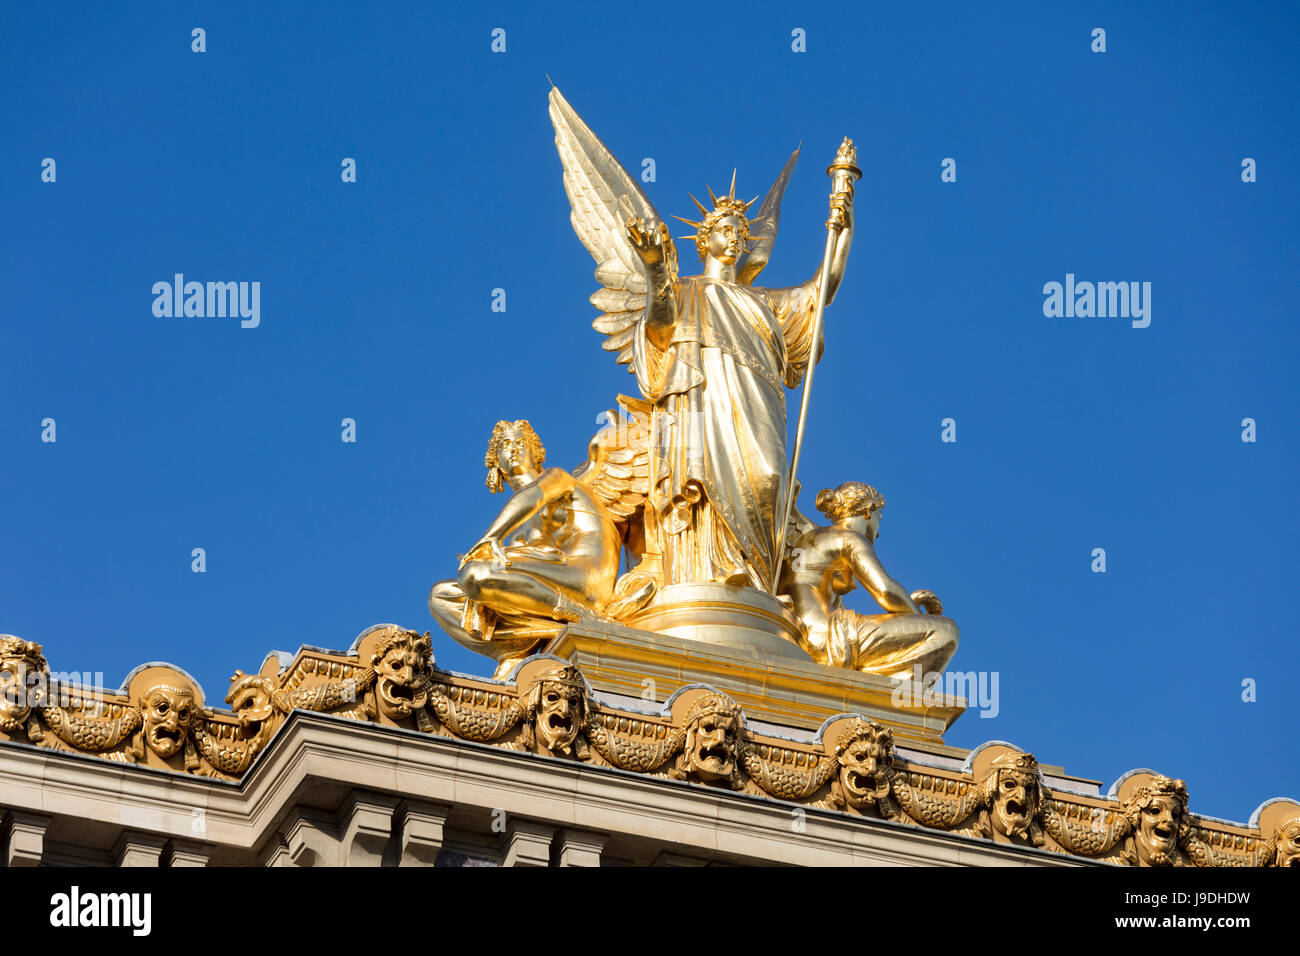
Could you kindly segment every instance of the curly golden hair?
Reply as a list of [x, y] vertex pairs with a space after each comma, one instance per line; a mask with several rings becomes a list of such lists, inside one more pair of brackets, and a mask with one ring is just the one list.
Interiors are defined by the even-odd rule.
[[862, 482], [848, 481], [833, 489], [822, 489], [816, 496], [816, 509], [832, 521], [839, 521], [851, 516], [867, 515], [884, 508], [886, 499], [873, 487]]
[[486, 484], [490, 491], [495, 494], [503, 490], [505, 483], [505, 478], [498, 465], [498, 456], [500, 448], [505, 440], [505, 433], [508, 428], [514, 428], [521, 433], [532, 454], [534, 466], [540, 469], [545, 463], [545, 448], [528, 420], [507, 421], [503, 420], [496, 423], [485, 454], [484, 464], [488, 469]]

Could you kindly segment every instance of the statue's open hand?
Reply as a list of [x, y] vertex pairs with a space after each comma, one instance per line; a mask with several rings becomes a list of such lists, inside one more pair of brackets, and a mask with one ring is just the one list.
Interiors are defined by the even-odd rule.
[[911, 596], [913, 602], [925, 611], [934, 615], [942, 615], [943, 611], [943, 606], [933, 591], [923, 590], [914, 591]]
[[630, 216], [625, 223], [626, 232], [635, 250], [648, 270], [657, 271], [665, 267], [668, 260], [668, 249], [671, 242], [671, 236], [667, 226], [662, 222], [648, 227], [642, 219]]

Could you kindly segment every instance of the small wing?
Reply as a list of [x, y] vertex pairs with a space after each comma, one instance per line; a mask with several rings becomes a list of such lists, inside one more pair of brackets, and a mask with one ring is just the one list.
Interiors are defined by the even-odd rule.
[[[551, 118], [556, 131], [556, 144], [563, 168], [563, 183], [571, 204], [571, 222], [577, 235], [598, 264], [594, 275], [602, 287], [589, 300], [604, 313], [593, 321], [593, 327], [607, 337], [601, 347], [617, 354], [618, 364], [633, 364], [633, 340], [638, 320], [644, 312], [648, 284], [644, 267], [626, 234], [625, 223], [630, 216], [642, 219], [648, 229], [657, 229], [661, 219], [635, 181], [569, 105], [557, 88], [552, 87], [549, 98]], [[670, 241], [666, 251], [674, 278], [676, 274], [676, 252]]]
[[750, 220], [750, 237], [747, 247], [747, 254], [738, 271], [738, 282], [743, 285], [751, 285], [767, 264], [778, 230], [781, 204], [786, 187], [799, 157], [800, 147], [793, 152], [765, 198], [756, 217]]
[[606, 424], [589, 442], [589, 459], [572, 472], [573, 476], [589, 488], [606, 506], [620, 525], [642, 505], [649, 492], [650, 422], [650, 403], [619, 395], [621, 409], [612, 409], [606, 412]]

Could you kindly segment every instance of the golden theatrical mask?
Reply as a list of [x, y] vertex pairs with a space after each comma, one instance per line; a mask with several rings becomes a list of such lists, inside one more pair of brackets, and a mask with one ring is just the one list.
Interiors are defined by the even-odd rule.
[[[190, 730], [199, 712], [194, 692], [189, 688], [160, 683], [147, 688], [138, 705], [143, 718], [143, 740], [150, 750], [162, 759], [170, 758], [190, 743]], [[187, 750], [187, 766], [195, 760]]]
[[1188, 796], [1184, 781], [1157, 775], [1133, 794], [1124, 804], [1122, 810], [1132, 830], [1131, 843], [1128, 854], [1129, 863], [1144, 867], [1189, 866], [1181, 846], [1190, 839], [1188, 812]]
[[1273, 865], [1279, 867], [1300, 867], [1300, 818], [1294, 818], [1278, 827], [1271, 839]]
[[523, 713], [525, 724], [524, 742], [526, 747], [547, 756], [564, 756], [587, 760], [588, 752], [582, 734], [586, 719], [586, 685], [579, 670], [571, 665], [556, 662], [536, 673], [524, 700]]
[[375, 674], [375, 693], [380, 713], [395, 721], [424, 710], [428, 703], [427, 685], [431, 672], [432, 658], [431, 639], [429, 635], [393, 628], [382, 637], [372, 653], [370, 664]]
[[498, 661], [496, 676], [504, 678], [519, 661], [566, 624], [587, 617], [620, 616], [643, 605], [653, 591], [656, 582], [640, 571], [618, 578], [623, 539], [629, 533], [628, 518], [644, 498], [649, 453], [643, 416], [624, 418], [611, 411], [608, 424], [589, 444], [589, 460], [573, 472], [545, 465], [545, 448], [527, 420], [497, 422], [485, 458], [488, 488], [495, 493], [509, 487], [514, 493], [480, 540], [463, 556], [457, 579], [437, 582], [429, 594], [429, 608], [446, 632], [463, 645]]
[[[901, 678], [911, 677], [918, 664], [923, 674], [940, 673], [956, 651], [960, 633], [954, 621], [942, 616], [942, 605], [930, 591], [909, 592], [887, 574], [876, 554], [874, 545], [885, 500], [873, 487], [859, 482], [846, 482], [833, 490], [823, 489], [816, 498], [817, 508], [834, 524], [821, 528], [796, 513], [798, 528], [781, 579], [780, 592], [791, 600], [793, 611], [803, 630], [801, 645], [819, 663]], [[842, 598], [861, 584], [887, 613], [866, 615], [843, 607]]]
[[669, 775], [675, 778], [713, 785], [726, 786], [739, 791], [745, 784], [739, 756], [744, 745], [742, 712], [732, 700], [723, 694], [710, 691], [702, 694], [692, 703], [685, 719], [685, 736], [683, 749]]
[[989, 815], [989, 824], [993, 831], [1013, 842], [1022, 842], [1038, 846], [1044, 843], [1043, 829], [1040, 822], [1046, 806], [1046, 791], [1036, 758], [1028, 753], [1007, 752], [994, 759], [981, 782], [982, 798]]
[[859, 718], [852, 721], [844, 731], [834, 751], [837, 760], [838, 772], [831, 786], [829, 802], [831, 806], [842, 809], [849, 808], [861, 813], [874, 810], [883, 817], [892, 819], [898, 816], [899, 808], [892, 798], [893, 766], [894, 758], [892, 733], [881, 725]]
[[40, 645], [4, 634], [0, 639], [0, 734], [9, 735], [18, 733], [33, 723], [33, 709], [40, 704], [40, 689], [48, 675], [48, 666]]
[[736, 198], [734, 174], [730, 193], [719, 198], [710, 189], [711, 209], [695, 200], [701, 216], [691, 237], [704, 267], [698, 276], [679, 276], [676, 249], [667, 227], [639, 186], [554, 88], [549, 104], [575, 231], [597, 263], [596, 276], [602, 287], [590, 299], [603, 313], [592, 325], [607, 337], [603, 346], [635, 375], [643, 397], [650, 403], [654, 454], [644, 526], [645, 548], [642, 569], [663, 584], [720, 583], [748, 586], [770, 593], [779, 562], [792, 465], [787, 454], [785, 389], [797, 387], [821, 345], [814, 330], [825, 303], [832, 300], [843, 276], [853, 233], [853, 184], [858, 176], [852, 144], [846, 139], [831, 168], [832, 192], [827, 255], [817, 276], [796, 287], [778, 289], [753, 286], [767, 262], [777, 233], [781, 201], [799, 151], [793, 154], [752, 219], [749, 202]]

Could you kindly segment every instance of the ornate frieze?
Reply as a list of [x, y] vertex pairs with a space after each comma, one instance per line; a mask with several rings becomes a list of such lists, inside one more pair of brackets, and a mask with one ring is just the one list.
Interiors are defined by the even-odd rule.
[[54, 681], [40, 645], [0, 635], [0, 740], [209, 777], [238, 779], [248, 772], [293, 710], [302, 709], [601, 767], [606, 767], [749, 795], [1130, 866], [1300, 866], [1300, 802], [1277, 799], [1264, 804], [1245, 827], [1191, 814], [1184, 782], [1145, 770], [1125, 774], [1105, 798], [1050, 788], [1034, 755], [999, 741], [975, 749], [960, 770], [930, 766], [896, 752], [891, 728], [858, 714], [832, 716], [809, 741], [770, 736], [748, 726], [742, 708], [725, 694], [702, 684], [683, 687], [658, 709], [623, 710], [596, 699], [578, 667], [550, 655], [526, 658], [504, 682], [447, 673], [435, 668], [429, 636], [388, 624], [366, 630], [348, 654], [302, 648], [287, 664], [273, 654], [256, 674], [234, 673], [223, 709], [208, 706], [199, 684], [177, 666], [155, 663], [136, 668], [120, 690], [110, 691]]

